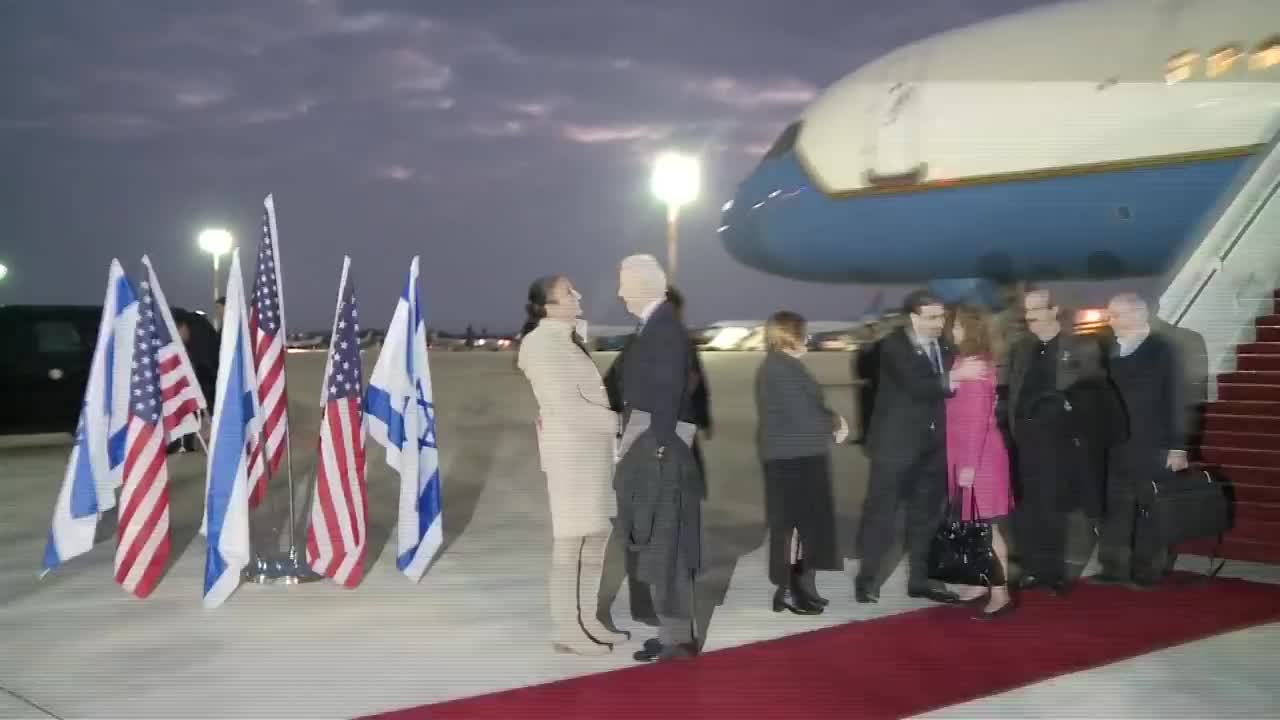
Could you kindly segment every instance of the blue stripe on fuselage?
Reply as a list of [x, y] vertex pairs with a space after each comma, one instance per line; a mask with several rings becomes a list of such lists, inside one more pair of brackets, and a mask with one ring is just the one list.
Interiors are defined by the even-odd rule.
[[792, 152], [761, 164], [742, 184], [731, 208], [724, 213], [723, 243], [739, 261], [766, 272], [808, 280], [904, 282], [935, 278], [985, 276], [994, 268], [1024, 277], [1098, 277], [1154, 274], [1162, 271], [1252, 158], [1225, 159], [870, 196], [830, 197], [814, 187]]

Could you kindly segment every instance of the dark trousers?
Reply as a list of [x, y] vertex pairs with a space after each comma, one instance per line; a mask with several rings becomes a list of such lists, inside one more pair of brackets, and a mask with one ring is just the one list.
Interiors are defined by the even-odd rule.
[[939, 443], [916, 459], [872, 457], [869, 489], [864, 500], [858, 538], [861, 562], [855, 584], [857, 588], [873, 593], [877, 592], [884, 579], [883, 562], [893, 544], [898, 510], [902, 504], [906, 504], [906, 546], [910, 572], [908, 590], [923, 590], [935, 585], [929, 579], [928, 556], [931, 541], [945, 514], [946, 481], [945, 448]]
[[1015, 514], [1015, 533], [1024, 575], [1033, 575], [1044, 582], [1053, 583], [1066, 579], [1066, 555], [1068, 516], [1062, 508], [1062, 464], [1064, 460], [1060, 453], [1065, 430], [1055, 418], [1043, 421], [1025, 420], [1020, 422], [1016, 436], [1019, 489], [1019, 506]]
[[790, 582], [792, 571], [791, 541], [794, 535], [798, 535], [806, 570], [840, 570], [836, 538], [829, 455], [824, 455], [772, 460], [764, 462], [766, 498], [766, 515], [769, 531], [769, 577], [774, 586], [784, 586]]
[[[610, 608], [625, 578], [629, 593], [629, 603], [632, 619], [644, 623], [655, 623], [658, 619], [653, 602], [650, 586], [636, 579], [636, 553], [628, 550], [626, 546], [626, 539], [616, 532], [612, 532], [607, 550], [606, 570], [600, 595], [599, 618], [601, 622], [611, 626], [611, 617]], [[616, 572], [616, 563], [620, 556], [625, 572]]]
[[1136, 546], [1135, 541], [1136, 522], [1140, 503], [1151, 495], [1150, 483], [1164, 468], [1168, 451], [1143, 447], [1134, 447], [1127, 443], [1112, 450], [1109, 457], [1109, 468], [1106, 490], [1106, 505], [1100, 534], [1099, 559], [1103, 574], [1119, 578], [1152, 581], [1161, 575], [1168, 556], [1168, 549]]

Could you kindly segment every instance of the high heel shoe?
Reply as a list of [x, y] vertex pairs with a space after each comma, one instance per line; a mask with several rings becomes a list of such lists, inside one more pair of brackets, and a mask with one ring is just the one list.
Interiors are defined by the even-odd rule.
[[814, 615], [821, 614], [824, 608], [810, 604], [802, 598], [796, 596], [791, 587], [787, 586], [779, 586], [776, 590], [772, 602], [772, 610], [776, 613], [780, 613], [785, 609], [799, 615]]
[[1011, 594], [1005, 604], [993, 611], [989, 611], [984, 608], [973, 616], [976, 620], [991, 620], [1006, 616], [1012, 613], [1016, 608], [1017, 603], [1014, 596]]

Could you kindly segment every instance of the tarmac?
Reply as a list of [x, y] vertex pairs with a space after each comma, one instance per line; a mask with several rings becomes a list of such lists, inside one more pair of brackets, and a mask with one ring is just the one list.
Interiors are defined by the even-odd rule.
[[[44, 542], [70, 449], [70, 436], [0, 437], [0, 717], [350, 717], [630, 666], [632, 652], [652, 631], [631, 621], [624, 587], [613, 604], [613, 619], [635, 637], [608, 657], [584, 658], [552, 653], [546, 593], [551, 526], [533, 426], [536, 404], [511, 352], [433, 352], [431, 357], [444, 495], [445, 550], [420, 583], [411, 583], [394, 568], [397, 485], [378, 446], [369, 447], [370, 563], [362, 586], [348, 591], [327, 581], [293, 586], [245, 584], [220, 609], [204, 610], [200, 604], [206, 545], [197, 533], [203, 508], [204, 454], [187, 453], [169, 456], [173, 565], [150, 599], [134, 599], [112, 581], [112, 541], [38, 579]], [[906, 598], [904, 566], [887, 581], [878, 606], [853, 603], [854, 540], [868, 464], [860, 447], [840, 446], [832, 452], [839, 540], [846, 559], [845, 573], [821, 573], [817, 583], [832, 605], [819, 617], [772, 614], [765, 562], [762, 478], [754, 448], [755, 416], [752, 383], [760, 353], [710, 352], [702, 356], [709, 377], [714, 435], [705, 445], [710, 495], [704, 511], [712, 564], [698, 585], [697, 608], [705, 652], [922, 607], [928, 602]], [[1280, 624], [1212, 638], [944, 709], [930, 717], [1280, 717]], [[298, 518], [305, 518], [315, 459], [323, 353], [288, 354], [292, 459]], [[857, 424], [848, 353], [811, 353], [805, 361], [824, 385], [832, 407]], [[257, 533], [283, 532], [287, 494], [283, 477], [253, 520]], [[1223, 574], [1280, 583], [1277, 567], [1230, 562]], [[1076, 527], [1072, 555], [1082, 569], [1091, 564], [1087, 528]], [[1180, 565], [1203, 570], [1203, 558], [1183, 558]], [[620, 563], [613, 557], [606, 575], [618, 578]], [[364, 352], [366, 378], [377, 356]], [[113, 528], [108, 518], [99, 530], [104, 538]], [[602, 370], [614, 356], [599, 353]]]

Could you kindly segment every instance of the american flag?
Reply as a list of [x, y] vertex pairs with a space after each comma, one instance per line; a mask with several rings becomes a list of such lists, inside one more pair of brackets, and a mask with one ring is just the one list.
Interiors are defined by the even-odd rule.
[[163, 408], [164, 425], [170, 442], [200, 430], [200, 419], [198, 413], [206, 405], [202, 390], [195, 378], [194, 370], [180, 337], [175, 337], [176, 326], [153, 268], [148, 258], [144, 256], [143, 261], [146, 267], [153, 306], [158, 315], [155, 323], [156, 335], [160, 343], [157, 352]]
[[249, 313], [250, 336], [253, 348], [265, 445], [256, 449], [249, 480], [251, 488], [250, 503], [254, 507], [265, 497], [267, 477], [277, 475], [288, 444], [288, 402], [285, 378], [284, 322], [278, 268], [279, 254], [273, 200], [269, 195], [265, 202], [261, 240], [258, 247]]
[[316, 482], [307, 537], [307, 562], [317, 573], [331, 578], [348, 588], [355, 588], [363, 577], [367, 522], [364, 433], [362, 403], [362, 372], [357, 311], [353, 287], [348, 278], [349, 259], [345, 259], [324, 384]]
[[169, 554], [169, 506], [166, 452], [167, 434], [164, 428], [164, 399], [160, 349], [165, 345], [160, 335], [162, 324], [150, 283], [143, 281], [135, 334], [129, 397], [129, 415], [124, 453], [123, 477], [115, 558], [115, 580], [129, 592], [141, 598], [147, 597], [156, 586]]

